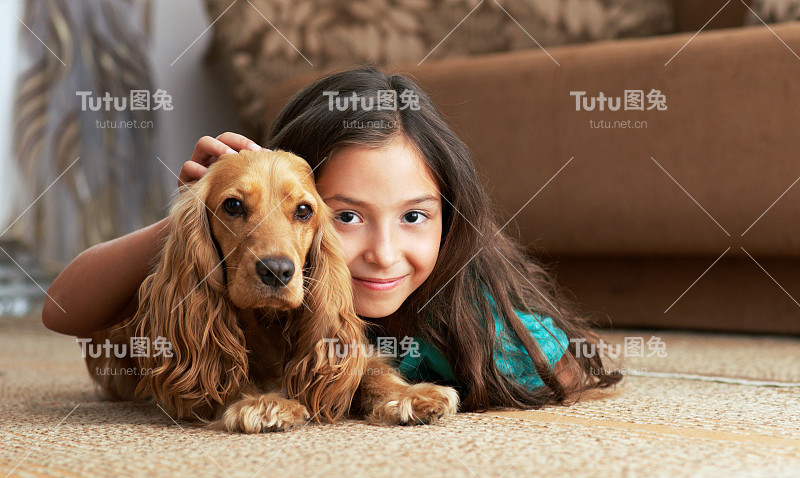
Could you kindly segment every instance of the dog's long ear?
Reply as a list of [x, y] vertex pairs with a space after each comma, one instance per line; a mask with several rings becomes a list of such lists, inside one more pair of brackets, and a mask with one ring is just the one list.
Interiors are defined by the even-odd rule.
[[345, 261], [338, 235], [333, 228], [330, 211], [320, 199], [319, 226], [310, 249], [307, 285], [308, 295], [307, 306], [297, 310], [301, 317], [295, 317], [289, 323], [292, 340], [290, 355], [284, 376], [284, 385], [290, 398], [295, 398], [308, 407], [311, 414], [318, 423], [322, 417], [332, 422], [342, 417], [349, 410], [352, 400], [366, 367], [366, 359], [362, 346], [366, 341], [363, 321], [356, 315], [352, 295], [351, 277]]
[[[151, 394], [174, 418], [185, 417], [213, 418], [216, 410], [230, 398], [236, 395], [247, 376], [247, 359], [244, 335], [238, 325], [234, 307], [224, 293], [223, 267], [212, 238], [205, 202], [209, 183], [201, 180], [181, 192], [170, 212], [170, 232], [155, 271], [142, 284], [139, 291], [139, 307], [135, 318], [138, 336], [150, 338], [150, 355], [139, 359], [143, 372], [137, 393], [143, 396]], [[164, 348], [172, 353], [159, 353]], [[163, 348], [155, 344], [166, 344]]]

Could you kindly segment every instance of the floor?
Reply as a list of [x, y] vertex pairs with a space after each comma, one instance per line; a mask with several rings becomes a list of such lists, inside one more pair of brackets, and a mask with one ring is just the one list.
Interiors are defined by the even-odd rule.
[[610, 344], [624, 344], [626, 337], [640, 337], [644, 343], [641, 358], [622, 347], [618, 365], [627, 375], [616, 397], [535, 411], [505, 411], [460, 414], [431, 427], [377, 427], [356, 420], [334, 425], [308, 425], [287, 433], [249, 436], [212, 432], [174, 421], [153, 404], [112, 403], [98, 398], [88, 377], [74, 338], [49, 332], [35, 319], [0, 319], [0, 476], [128, 476], [157, 474], [161, 476], [443, 476], [495, 477], [568, 475], [573, 476], [800, 476], [800, 338], [634, 330], [600, 331]]

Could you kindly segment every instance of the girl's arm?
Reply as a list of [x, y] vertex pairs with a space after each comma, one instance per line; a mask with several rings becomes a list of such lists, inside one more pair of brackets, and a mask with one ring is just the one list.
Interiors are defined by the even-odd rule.
[[566, 355], [555, 364], [554, 372], [560, 382], [568, 388], [578, 387], [586, 382], [581, 373], [574, 365], [570, 363]]
[[44, 325], [53, 331], [73, 335], [84, 335], [110, 326], [134, 314], [138, 303], [137, 290], [149, 273], [151, 264], [158, 253], [161, 241], [168, 233], [169, 218], [161, 221], [117, 239], [96, 245], [83, 252], [66, 267], [51, 285], [43, 307], [42, 318]]
[[[149, 273], [163, 241], [169, 232], [169, 217], [161, 221], [117, 239], [96, 245], [83, 252], [66, 267], [49, 288], [42, 312], [42, 321], [47, 328], [60, 333], [83, 336], [108, 327], [134, 315], [138, 307], [138, 289]], [[260, 150], [260, 146], [243, 136], [232, 133], [225, 133], [215, 138], [205, 136], [198, 141], [191, 159], [184, 164], [179, 175], [178, 186], [198, 179], [204, 175], [207, 169], [220, 155], [245, 149]]]

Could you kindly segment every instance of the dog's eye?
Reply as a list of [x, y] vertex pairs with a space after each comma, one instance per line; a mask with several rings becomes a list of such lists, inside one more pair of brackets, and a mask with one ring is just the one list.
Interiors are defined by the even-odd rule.
[[309, 205], [305, 204], [300, 204], [297, 208], [295, 212], [295, 216], [302, 221], [306, 221], [311, 218], [313, 214], [313, 210]]
[[234, 217], [238, 217], [243, 215], [244, 211], [243, 203], [239, 200], [234, 198], [229, 198], [224, 201], [223, 206], [224, 209], [227, 214]]

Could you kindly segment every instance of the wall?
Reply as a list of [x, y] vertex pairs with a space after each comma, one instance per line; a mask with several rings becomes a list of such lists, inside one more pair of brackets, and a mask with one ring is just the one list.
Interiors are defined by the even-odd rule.
[[[6, 228], [7, 223], [14, 219], [7, 217], [10, 215], [9, 204], [14, 193], [14, 186], [16, 182], [16, 169], [11, 155], [12, 143], [12, 110], [14, 90], [14, 80], [18, 59], [18, 48], [0, 48], [0, 233]], [[16, 17], [22, 17], [22, 0], [3, 0], [0, 4], [0, 45], [18, 45], [19, 29], [24, 28]]]

